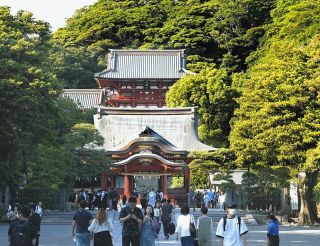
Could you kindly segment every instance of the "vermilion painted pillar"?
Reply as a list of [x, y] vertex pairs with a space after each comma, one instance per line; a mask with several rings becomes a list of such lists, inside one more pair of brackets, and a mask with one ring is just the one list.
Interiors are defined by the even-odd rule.
[[128, 175], [124, 175], [124, 195], [126, 195], [127, 199], [130, 197], [130, 191], [129, 186], [130, 184], [129, 180], [129, 176]]
[[114, 181], [115, 177], [113, 176], [111, 176], [109, 182], [110, 180], [110, 186], [108, 187], [114, 188]]
[[185, 174], [185, 183], [184, 181], [185, 186], [186, 187], [184, 187], [187, 193], [189, 193], [190, 187], [190, 169], [187, 167], [185, 167], [184, 176]]
[[167, 166], [165, 166], [164, 174], [163, 179], [163, 190], [164, 198], [167, 199], [168, 199], [168, 187], [167, 172]]
[[101, 187], [102, 189], [106, 189], [107, 187], [107, 181], [108, 175], [106, 173], [102, 173], [101, 176]]

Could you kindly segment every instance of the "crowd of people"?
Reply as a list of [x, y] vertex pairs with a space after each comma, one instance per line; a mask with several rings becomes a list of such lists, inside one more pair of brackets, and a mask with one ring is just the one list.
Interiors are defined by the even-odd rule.
[[225, 193], [221, 192], [222, 191], [216, 192], [208, 190], [204, 190], [203, 192], [199, 191], [195, 192], [191, 189], [189, 193], [188, 194], [188, 201], [189, 207], [193, 207], [193, 208], [197, 207], [199, 208], [203, 207], [212, 208], [219, 208], [221, 212], [222, 211], [225, 210], [226, 202], [226, 197]]
[[[108, 217], [109, 211], [119, 205], [119, 220], [122, 225], [122, 246], [155, 246], [162, 226], [165, 239], [169, 239], [170, 235], [176, 233], [176, 240], [180, 242], [182, 246], [192, 246], [196, 245], [205, 246], [213, 246], [213, 226], [211, 218], [208, 215], [208, 207], [214, 206], [206, 196], [211, 196], [207, 193], [202, 194], [202, 204], [201, 209], [202, 215], [196, 220], [190, 212], [190, 208], [187, 204], [181, 205], [181, 212], [176, 221], [174, 214], [175, 208], [170, 199], [165, 199], [161, 191], [154, 192], [153, 190], [146, 191], [144, 195], [134, 190], [128, 200], [124, 194], [118, 205], [119, 198], [111, 188], [109, 195], [107, 192], [99, 192], [93, 196], [101, 201], [101, 205], [90, 198], [90, 192], [81, 191], [78, 196], [79, 210], [73, 214], [72, 236], [77, 246], [89, 246], [92, 239], [94, 240], [94, 246], [113, 246], [113, 237], [119, 235], [114, 235], [113, 230], [113, 222]], [[8, 239], [11, 246], [35, 246], [39, 244], [41, 217], [43, 213], [41, 201], [37, 207], [33, 202], [27, 206], [20, 206], [16, 203], [8, 213], [8, 216], [12, 216], [13, 220], [8, 229]], [[235, 203], [224, 204], [226, 208], [226, 215], [221, 218], [217, 226], [215, 234], [220, 240], [220, 246], [246, 246], [248, 229], [245, 223], [237, 213], [237, 207]], [[274, 215], [268, 215], [268, 246], [279, 246], [279, 223]], [[98, 209], [94, 219], [90, 210], [95, 208], [96, 204]], [[142, 208], [137, 207], [137, 198], [140, 196]], [[107, 197], [107, 203], [102, 203], [104, 197]], [[115, 205], [113, 197], [117, 198], [117, 202]], [[224, 196], [220, 192], [219, 197]]]
[[72, 202], [80, 203], [80, 201], [86, 201], [88, 206], [89, 210], [92, 210], [96, 208], [100, 209], [101, 208], [117, 209], [117, 205], [120, 197], [116, 189], [110, 188], [107, 190], [99, 190], [96, 192], [93, 188], [89, 190], [85, 190], [83, 189], [81, 190], [73, 197], [71, 199]]
[[[162, 224], [165, 238], [169, 240], [170, 232], [170, 228], [173, 218], [174, 207], [171, 203], [170, 199], [166, 199], [159, 197], [152, 189], [147, 193], [147, 197], [145, 207], [141, 209], [137, 207], [137, 198], [139, 195], [135, 190], [127, 201], [125, 194], [119, 204], [120, 209], [119, 220], [122, 225], [122, 245], [125, 246], [155, 246], [155, 241], [159, 234]], [[95, 219], [92, 218], [92, 214], [85, 208], [88, 204], [86, 200], [84, 199], [79, 201], [79, 211], [75, 212], [73, 219], [72, 235], [77, 243], [77, 246], [90, 246], [90, 239], [94, 239], [94, 246], [106, 245], [110, 246], [113, 245], [112, 240], [113, 235], [112, 232], [112, 222], [108, 218], [108, 210], [104, 208], [100, 208], [97, 213]], [[156, 195], [152, 194], [153, 191]], [[173, 233], [171, 229], [171, 235]]]

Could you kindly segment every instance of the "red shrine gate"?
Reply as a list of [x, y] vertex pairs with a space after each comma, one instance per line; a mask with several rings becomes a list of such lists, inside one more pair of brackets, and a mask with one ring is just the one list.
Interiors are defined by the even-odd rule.
[[[155, 190], [159, 190], [163, 191], [164, 197], [179, 201], [184, 199], [188, 191], [189, 183], [189, 169], [186, 162], [188, 152], [178, 149], [162, 138], [151, 129], [148, 126], [144, 131], [140, 133], [138, 138], [134, 139], [124, 146], [120, 146], [118, 149], [107, 151], [107, 155], [116, 161], [110, 174], [110, 180], [107, 173], [103, 173], [102, 186], [104, 188], [115, 185], [114, 178], [118, 178], [123, 177], [123, 188], [118, 187], [120, 192], [129, 197], [134, 187], [139, 191], [153, 188]], [[183, 183], [177, 184], [172, 184], [175, 179], [179, 180]]]
[[109, 171], [104, 172], [101, 176], [101, 188], [106, 189], [110, 187], [116, 188], [120, 194], [128, 195], [136, 188], [140, 191], [150, 188], [159, 189], [163, 191], [165, 197], [179, 202], [186, 201], [189, 188], [188, 152], [196, 150], [213, 150], [215, 149], [199, 142], [197, 130], [197, 115], [196, 108], [188, 108], [170, 109], [165, 107], [165, 94], [176, 81], [187, 74], [193, 74], [185, 69], [185, 63], [186, 59], [184, 50], [110, 50], [107, 69], [94, 75], [100, 89], [94, 90], [65, 90], [64, 95], [79, 103], [80, 107], [87, 108], [98, 106], [98, 112], [94, 117], [96, 128], [105, 139], [104, 146], [107, 156], [113, 159], [115, 163]]

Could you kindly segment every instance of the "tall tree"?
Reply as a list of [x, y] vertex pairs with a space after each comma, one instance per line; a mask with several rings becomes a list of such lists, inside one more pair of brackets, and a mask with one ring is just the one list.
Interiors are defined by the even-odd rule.
[[50, 32], [48, 23], [34, 19], [30, 12], [19, 11], [15, 16], [11, 15], [9, 7], [0, 7], [0, 62], [2, 65], [0, 72], [0, 118], [2, 119], [0, 123], [0, 160], [3, 172], [0, 175], [0, 179], [5, 181], [8, 184], [19, 184], [21, 180], [25, 178], [27, 170], [27, 163], [26, 158], [37, 144], [50, 142], [53, 138], [52, 131], [53, 121], [49, 119], [55, 118], [55, 107], [54, 102], [60, 93], [61, 86], [56, 80], [54, 75], [46, 65], [46, 59], [48, 55]]
[[[293, 166], [295, 171], [291, 172], [294, 177], [301, 170], [308, 170], [307, 175], [313, 175], [313, 169], [305, 165], [306, 161], [306, 151], [315, 148], [320, 139], [319, 111], [320, 107], [319, 100], [319, 47], [319, 36], [315, 36], [305, 48], [286, 41], [279, 42], [271, 46], [266, 54], [249, 71], [243, 81], [243, 93], [239, 100], [240, 108], [235, 112], [236, 118], [232, 127], [232, 131], [230, 136], [231, 146], [236, 152], [238, 157], [238, 163], [255, 168], [262, 166], [278, 165], [283, 166]], [[312, 222], [317, 218], [311, 217], [301, 223]], [[311, 200], [307, 200], [308, 205]]]

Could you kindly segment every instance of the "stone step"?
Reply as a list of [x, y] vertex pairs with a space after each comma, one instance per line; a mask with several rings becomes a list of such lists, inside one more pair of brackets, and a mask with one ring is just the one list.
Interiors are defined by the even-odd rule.
[[[71, 224], [72, 222], [73, 215], [75, 211], [71, 211], [73, 212], [45, 212], [42, 218], [42, 223], [45, 224]], [[218, 223], [221, 218], [226, 214], [223, 210], [222, 212], [216, 209], [209, 209], [208, 214], [209, 217], [212, 218], [213, 223]], [[247, 214], [243, 211], [239, 211], [239, 213], [238, 213], [246, 224], [255, 225], [257, 225], [257, 223], [251, 214]], [[196, 212], [190, 211], [193, 215], [195, 219], [197, 219], [202, 215], [199, 208], [194, 211]], [[117, 211], [113, 210], [112, 211], [110, 215], [112, 214], [114, 220], [117, 220], [119, 215]], [[180, 213], [180, 209], [176, 207], [175, 212], [176, 218]], [[97, 211], [98, 210], [91, 210], [92, 214], [94, 218]]]

